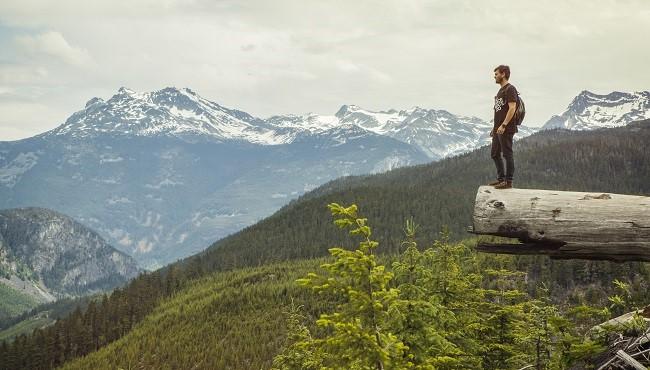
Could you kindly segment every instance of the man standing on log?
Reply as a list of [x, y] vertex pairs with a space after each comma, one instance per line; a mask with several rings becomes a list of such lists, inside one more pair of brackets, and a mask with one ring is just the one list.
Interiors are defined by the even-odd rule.
[[[492, 139], [491, 152], [491, 156], [495, 163], [497, 171], [497, 180], [489, 184], [498, 189], [503, 189], [512, 188], [512, 183], [514, 171], [514, 163], [512, 146], [514, 133], [518, 132], [517, 126], [513, 119], [516, 109], [517, 97], [518, 93], [515, 87], [509, 83], [510, 69], [508, 65], [500, 65], [494, 69], [494, 74], [495, 82], [501, 86], [494, 99], [494, 126], [490, 133]], [[505, 172], [501, 153], [505, 159]]]

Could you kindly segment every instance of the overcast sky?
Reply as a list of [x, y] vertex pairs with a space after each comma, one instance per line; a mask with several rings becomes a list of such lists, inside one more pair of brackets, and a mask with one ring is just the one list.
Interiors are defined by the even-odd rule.
[[167, 86], [188, 87], [202, 96], [227, 107], [239, 109], [263, 118], [276, 114], [305, 113], [334, 114], [342, 104], [355, 104], [369, 110], [406, 109], [417, 106], [488, 119], [492, 116], [492, 99], [498, 87], [493, 80], [493, 68], [500, 63], [511, 65], [511, 80], [526, 100], [528, 126], [540, 126], [553, 114], [561, 114], [574, 96], [584, 89], [599, 93], [650, 90], [650, 0], [520, 1], [427, 1], [405, 0], [388, 1], [330, 0], [192, 1], [170, 0], [51, 1], [1, 0], [0, 5], [0, 140], [13, 140], [32, 136], [58, 126], [95, 95], [107, 99], [123, 85], [137, 91], [158, 90]]

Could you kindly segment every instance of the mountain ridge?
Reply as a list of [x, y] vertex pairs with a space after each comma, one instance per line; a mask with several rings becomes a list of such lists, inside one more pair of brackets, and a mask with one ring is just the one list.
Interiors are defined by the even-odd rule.
[[[145, 136], [170, 135], [189, 140], [200, 138], [217, 141], [232, 140], [246, 141], [260, 145], [274, 145], [289, 144], [298, 138], [311, 135], [317, 135], [332, 128], [354, 125], [376, 134], [387, 136], [417, 147], [435, 160], [488, 143], [490, 139], [488, 133], [493, 125], [476, 117], [456, 115], [442, 109], [427, 109], [417, 106], [399, 110], [393, 108], [380, 111], [371, 111], [352, 104], [343, 104], [334, 115], [323, 115], [314, 113], [275, 115], [264, 118], [255, 117], [243, 111], [228, 108], [202, 97], [188, 88], [166, 87], [159, 90], [139, 93], [125, 87], [120, 87], [115, 95], [106, 100], [96, 97], [87, 101], [83, 109], [74, 113], [61, 125], [45, 133], [45, 137], [56, 135], [71, 135], [77, 137], [89, 137], [104, 134]], [[536, 130], [522, 125], [520, 137], [531, 133]]]

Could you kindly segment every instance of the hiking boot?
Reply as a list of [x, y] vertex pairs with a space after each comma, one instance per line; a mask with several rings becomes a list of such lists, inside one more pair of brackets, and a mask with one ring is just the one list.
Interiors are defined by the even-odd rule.
[[505, 189], [512, 188], [512, 180], [505, 180], [507, 181], [502, 181], [502, 182], [494, 186], [495, 189]]
[[500, 180], [496, 179], [498, 180], [492, 182], [487, 185], [491, 186], [494, 186], [499, 184], [504, 180]]

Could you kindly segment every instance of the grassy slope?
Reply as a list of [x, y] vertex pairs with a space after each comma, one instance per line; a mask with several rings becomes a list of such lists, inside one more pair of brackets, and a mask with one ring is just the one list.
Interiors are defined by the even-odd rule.
[[282, 309], [295, 296], [295, 302], [303, 304], [313, 304], [307, 291], [293, 283], [295, 279], [302, 277], [309, 271], [316, 271], [323, 259], [294, 261], [226, 272], [214, 273], [195, 282], [192, 287], [169, 299], [159, 306], [127, 335], [119, 340], [85, 357], [64, 365], [61, 369], [88, 369], [145, 368], [168, 369], [192, 368], [211, 369], [229, 369], [228, 364], [247, 363], [250, 369], [269, 368], [274, 355], [281, 347], [284, 335], [285, 325]]
[[0, 320], [0, 341], [7, 339], [11, 339], [21, 334], [30, 334], [34, 329], [43, 327], [53, 323], [58, 319], [66, 316], [78, 306], [83, 309], [91, 299], [99, 299], [101, 295], [96, 295], [73, 298], [68, 298], [46, 303], [40, 303], [31, 309], [11, 317]]
[[0, 331], [0, 341], [6, 340], [10, 340], [17, 336], [21, 334], [30, 333], [35, 329], [44, 327], [52, 324], [54, 320], [46, 316], [41, 315], [37, 316], [31, 317], [16, 324], [4, 330]]
[[34, 307], [39, 303], [37, 300], [30, 296], [22, 293], [4, 284], [0, 283], [0, 319], [17, 315]]

